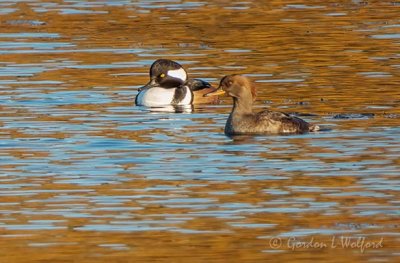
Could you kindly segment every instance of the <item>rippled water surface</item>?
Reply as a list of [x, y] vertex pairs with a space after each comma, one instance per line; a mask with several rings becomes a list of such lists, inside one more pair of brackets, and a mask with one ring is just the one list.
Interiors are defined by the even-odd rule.
[[[6, 0], [0, 3], [0, 261], [5, 262], [198, 262], [341, 261], [395, 262], [400, 256], [400, 195], [400, 3], [396, 1], [119, 1], [74, 1]], [[324, 132], [291, 136], [225, 137], [223, 129], [232, 101], [224, 97], [218, 105], [196, 105], [194, 111], [185, 113], [157, 112], [134, 106], [134, 98], [139, 87], [147, 82], [149, 65], [157, 58], [173, 59], [183, 64], [191, 76], [204, 79], [216, 85], [222, 76], [233, 73], [246, 74], [256, 82], [258, 89], [257, 109], [268, 108], [295, 114], [324, 127]]]

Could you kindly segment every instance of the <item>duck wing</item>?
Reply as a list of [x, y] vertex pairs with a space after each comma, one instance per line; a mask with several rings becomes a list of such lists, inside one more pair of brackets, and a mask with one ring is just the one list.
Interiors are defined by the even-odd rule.
[[307, 122], [297, 117], [288, 115], [288, 114], [281, 112], [272, 111], [266, 110], [256, 114], [256, 118], [258, 123], [263, 123], [268, 126], [273, 127], [280, 133], [302, 133], [314, 130], [314, 125], [311, 125]]

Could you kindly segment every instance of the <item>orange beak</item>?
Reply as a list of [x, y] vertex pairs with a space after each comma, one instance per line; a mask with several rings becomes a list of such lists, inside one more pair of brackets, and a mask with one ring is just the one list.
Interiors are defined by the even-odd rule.
[[204, 97], [213, 96], [223, 95], [226, 94], [224, 90], [220, 87], [216, 89], [215, 90], [210, 92], [203, 95]]

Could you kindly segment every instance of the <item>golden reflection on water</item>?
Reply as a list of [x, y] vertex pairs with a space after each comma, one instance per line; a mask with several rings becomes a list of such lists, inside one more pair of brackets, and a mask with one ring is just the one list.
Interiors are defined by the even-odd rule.
[[[399, 138], [400, 66], [399, 5], [393, 1], [366, 2], [362, 1], [257, 1], [243, 2], [221, 1], [174, 2], [120, 1], [38, 1], [0, 2], [0, 97], [1, 175], [0, 204], [0, 262], [7, 262], [135, 262], [139, 261], [218, 262], [311, 261], [390, 261], [399, 256], [398, 212]], [[301, 114], [307, 119], [329, 127], [329, 132], [300, 136], [276, 136], [227, 138], [221, 133], [231, 100], [223, 99], [222, 105], [196, 106], [193, 114], [154, 113], [133, 107], [136, 89], [148, 81], [148, 67], [159, 57], [170, 58], [183, 63], [191, 76], [205, 79], [215, 84], [224, 75], [234, 73], [246, 74], [256, 81], [259, 91], [257, 106]], [[365, 238], [374, 248], [341, 248], [339, 243], [332, 244], [332, 237]], [[293, 237], [313, 245], [292, 248], [288, 240]], [[315, 247], [317, 242], [327, 245], [322, 250]], [[279, 237], [277, 245], [270, 242]], [[378, 244], [383, 237], [383, 248]]]

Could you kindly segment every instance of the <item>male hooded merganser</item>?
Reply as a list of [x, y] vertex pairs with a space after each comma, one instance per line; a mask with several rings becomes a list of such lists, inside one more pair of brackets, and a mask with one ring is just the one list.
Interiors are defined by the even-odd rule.
[[157, 107], [170, 105], [179, 106], [191, 105], [193, 103], [215, 102], [217, 99], [205, 100], [203, 96], [204, 94], [214, 90], [209, 83], [199, 79], [189, 79], [186, 70], [178, 63], [174, 61], [166, 59], [158, 59], [150, 66], [150, 81], [144, 86], [139, 89], [139, 93], [136, 95], [135, 104], [139, 106]]
[[252, 106], [256, 93], [255, 87], [249, 79], [243, 76], [234, 74], [236, 75], [229, 75], [222, 78], [218, 88], [214, 91], [207, 94], [204, 96], [227, 94], [233, 98], [234, 105], [226, 124], [225, 129], [225, 134], [229, 135], [246, 134], [285, 134], [289, 133], [296, 134], [319, 130], [319, 126], [310, 124], [299, 118], [280, 112], [276, 112], [267, 110], [256, 113], [253, 113]]

